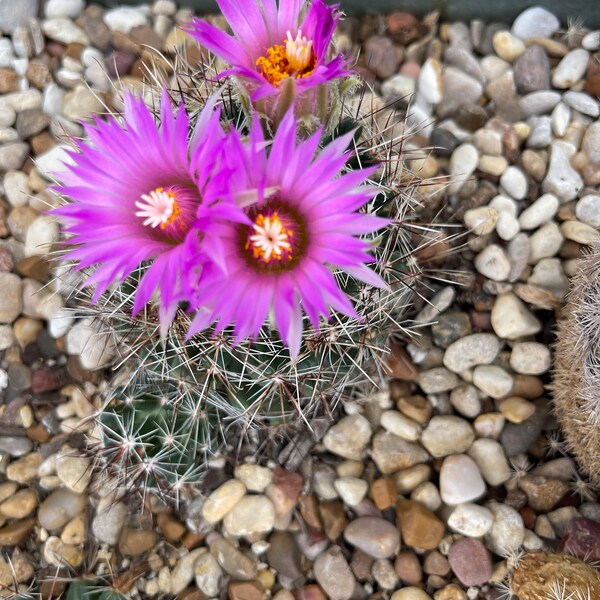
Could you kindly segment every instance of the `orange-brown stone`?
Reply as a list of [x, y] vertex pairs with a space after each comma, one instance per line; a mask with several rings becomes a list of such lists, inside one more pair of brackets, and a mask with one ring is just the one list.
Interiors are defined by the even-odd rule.
[[416, 501], [408, 500], [399, 500], [397, 504], [396, 511], [398, 522], [401, 532], [403, 541], [405, 545], [427, 550], [437, 548], [445, 533], [445, 526], [432, 512]]

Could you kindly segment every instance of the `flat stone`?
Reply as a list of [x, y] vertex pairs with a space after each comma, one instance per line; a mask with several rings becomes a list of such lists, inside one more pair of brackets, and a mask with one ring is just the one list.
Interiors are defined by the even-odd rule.
[[453, 182], [450, 186], [449, 190], [451, 194], [457, 193], [474, 172], [478, 165], [479, 159], [479, 154], [476, 147], [468, 142], [457, 147], [452, 154], [449, 167], [450, 172]]
[[129, 511], [128, 507], [124, 503], [120, 502], [115, 503], [113, 502], [102, 508], [97, 510], [97, 513], [92, 522], [92, 530], [93, 534], [99, 541], [115, 545], [118, 541], [120, 532], [123, 527], [124, 523]]
[[560, 203], [557, 197], [549, 192], [541, 196], [521, 213], [519, 217], [519, 223], [522, 229], [527, 230], [531, 230], [536, 229], [543, 224], [548, 222], [558, 211]]
[[542, 326], [539, 320], [530, 312], [522, 301], [512, 293], [508, 292], [497, 297], [491, 312], [491, 321], [494, 331], [498, 337], [510, 340], [515, 340], [519, 338], [534, 335], [540, 331]]
[[106, 11], [103, 16], [103, 19], [106, 25], [113, 31], [118, 31], [127, 35], [135, 27], [147, 25], [147, 18], [143, 12], [138, 8], [124, 6], [126, 7], [119, 7]]
[[440, 471], [440, 494], [444, 503], [451, 506], [474, 500], [483, 496], [487, 489], [476, 464], [469, 456], [462, 454], [455, 454], [445, 458]]
[[11, 462], [6, 468], [6, 475], [8, 480], [16, 482], [20, 484], [26, 484], [36, 478], [38, 469], [43, 460], [42, 455], [38, 452], [33, 452]]
[[268, 468], [253, 464], [243, 464], [236, 466], [235, 471], [234, 470], [235, 477], [243, 483], [248, 491], [262, 493], [265, 489], [273, 480], [273, 472]]
[[86, 494], [77, 494], [69, 490], [63, 488], [54, 491], [44, 500], [40, 506], [38, 513], [38, 518], [41, 526], [50, 531], [54, 531], [58, 530], [84, 510], [88, 501]]
[[224, 538], [219, 537], [209, 543], [211, 553], [217, 560], [222, 569], [236, 579], [243, 580], [250, 580], [255, 578], [257, 573], [257, 565], [255, 561], [235, 547], [232, 543]]
[[19, 27], [27, 25], [30, 19], [36, 19], [39, 9], [39, 0], [0, 0], [0, 31], [11, 34]]
[[395, 410], [389, 410], [382, 413], [380, 421], [381, 426], [389, 432], [408, 441], [416, 441], [420, 437], [421, 429], [419, 424], [413, 420], [403, 415], [399, 412]]
[[564, 241], [564, 238], [558, 226], [555, 222], [550, 221], [546, 223], [530, 236], [530, 251], [528, 260], [529, 264], [537, 264], [541, 259], [553, 257], [558, 254]]
[[223, 573], [217, 561], [212, 554], [207, 552], [198, 555], [194, 563], [194, 575], [196, 584], [200, 591], [208, 597], [217, 597], [222, 586]]
[[600, 106], [596, 100], [586, 93], [573, 91], [569, 90], [563, 96], [563, 100], [567, 105], [581, 113], [589, 116], [596, 119], [600, 114]]
[[542, 90], [524, 95], [519, 102], [521, 113], [523, 118], [527, 118], [550, 113], [561, 100], [561, 94], [555, 91], [546, 90]]
[[582, 142], [582, 149], [592, 163], [600, 163], [600, 121], [595, 121], [588, 126], [584, 135]]
[[272, 531], [275, 521], [275, 513], [272, 502], [266, 497], [261, 495], [248, 495], [239, 500], [225, 516], [223, 523], [225, 532], [231, 536], [237, 537]]
[[550, 87], [550, 65], [548, 57], [542, 46], [535, 44], [526, 49], [517, 59], [514, 66], [514, 76], [517, 93], [524, 94], [547, 89]]
[[77, 26], [74, 22], [67, 18], [57, 18], [45, 20], [42, 25], [42, 30], [45, 35], [52, 40], [59, 42], [66, 45], [73, 43], [78, 43], [84, 45], [89, 45], [89, 38], [82, 29]]
[[371, 455], [380, 472], [385, 475], [394, 473], [403, 469], [409, 468], [417, 464], [424, 463], [429, 461], [429, 455], [419, 444], [407, 441], [398, 436], [388, 432], [380, 431], [374, 436], [372, 446]]
[[333, 546], [320, 555], [315, 561], [313, 565], [315, 578], [330, 599], [334, 600], [350, 600], [353, 594], [356, 582], [348, 564], [339, 547]]
[[474, 439], [474, 433], [472, 428], [468, 421], [457, 416], [451, 415], [445, 415], [443, 416], [434, 416], [422, 434], [421, 442], [430, 454], [436, 458], [440, 458], [452, 454], [459, 454], [465, 452], [470, 446]]
[[503, 398], [511, 392], [514, 385], [514, 381], [512, 376], [499, 366], [493, 365], [478, 365], [473, 372], [473, 383], [476, 387], [489, 396], [495, 399]]
[[503, 30], [495, 33], [492, 39], [492, 42], [494, 50], [499, 57], [508, 62], [514, 62], [525, 50], [525, 45], [521, 39], [513, 35], [509, 31]]
[[443, 361], [446, 368], [456, 373], [466, 371], [477, 365], [484, 364], [489, 364], [493, 362], [499, 353], [501, 346], [500, 342], [495, 335], [487, 333], [477, 333], [463, 337], [452, 344], [445, 350]]
[[510, 360], [510, 365], [513, 370], [518, 373], [532, 375], [539, 375], [548, 371], [551, 365], [551, 356], [549, 348], [543, 344], [535, 342], [521, 342], [513, 345]]
[[0, 145], [0, 172], [5, 171], [17, 170], [21, 168], [29, 153], [29, 145], [21, 142], [13, 142]]
[[506, 281], [510, 272], [511, 267], [510, 262], [503, 248], [497, 244], [489, 244], [475, 257], [474, 264], [477, 271], [489, 279], [499, 282]]
[[11, 519], [22, 519], [29, 516], [35, 509], [37, 507], [38, 501], [36, 494], [32, 489], [21, 489], [9, 498], [0, 503], [0, 514]]
[[344, 538], [348, 543], [364, 552], [368, 555], [378, 559], [382, 559], [390, 557], [398, 552], [400, 545], [400, 536], [398, 530], [389, 522], [383, 519], [376, 517], [360, 517], [351, 521], [344, 530]]
[[464, 214], [463, 219], [466, 226], [468, 228], [476, 235], [487, 235], [493, 231], [497, 222], [499, 214], [496, 209], [486, 206], [476, 208], [467, 210]]
[[195, 563], [198, 557], [199, 557], [206, 552], [206, 548], [197, 548], [182, 556], [174, 567], [171, 576], [171, 581], [170, 590], [172, 594], [178, 594], [184, 590], [192, 581], [195, 575]]
[[565, 89], [573, 87], [584, 75], [586, 71], [589, 59], [589, 53], [580, 47], [571, 51], [564, 56], [554, 70], [552, 77], [552, 85], [558, 89]]
[[599, 239], [600, 235], [597, 229], [587, 224], [574, 220], [570, 220], [562, 223], [559, 230], [566, 240], [571, 240], [583, 245], [592, 245]]
[[371, 425], [362, 415], [354, 414], [343, 418], [336, 424], [331, 427], [325, 435], [323, 439], [323, 444], [328, 451], [338, 456], [352, 460], [361, 460], [364, 451], [372, 435]]
[[524, 40], [533, 37], [542, 37], [549, 38], [560, 29], [560, 23], [556, 16], [541, 6], [535, 6], [526, 9], [517, 17], [513, 23], [511, 30], [513, 34]]
[[576, 209], [576, 216], [578, 220], [592, 227], [600, 228], [600, 194], [589, 194], [584, 196], [577, 202]]
[[528, 186], [527, 180], [522, 170], [514, 166], [509, 166], [502, 175], [500, 179], [500, 184], [505, 191], [513, 198], [517, 200], [523, 200], [527, 194]]
[[396, 510], [403, 541], [405, 545], [425, 550], [437, 548], [445, 533], [445, 528], [443, 523], [430, 511], [419, 503], [411, 500], [399, 500], [397, 506]]
[[358, 477], [344, 476], [337, 479], [333, 482], [334, 487], [346, 505], [354, 507], [360, 504], [365, 497], [368, 490], [368, 483]]
[[486, 583], [492, 578], [492, 562], [490, 553], [481, 541], [467, 538], [463, 538], [453, 543], [448, 553], [448, 560], [453, 572], [462, 584], [466, 586], [478, 586]]
[[486, 481], [492, 486], [497, 486], [506, 482], [510, 477], [510, 469], [502, 447], [495, 439], [481, 438], [476, 440], [471, 446], [468, 452], [469, 456], [474, 459]]
[[17, 546], [27, 539], [33, 530], [37, 522], [35, 516], [21, 520], [12, 522], [0, 528], [0, 546]]
[[57, 474], [63, 484], [72, 491], [80, 494], [85, 491], [92, 475], [92, 464], [90, 458], [76, 455], [73, 450], [60, 455], [57, 459]]
[[505, 556], [509, 553], [518, 551], [522, 544], [524, 539], [525, 533], [522, 517], [515, 509], [508, 505], [495, 502], [491, 502], [485, 506], [494, 514], [494, 521], [491, 528], [485, 536], [486, 546], [497, 555]]
[[433, 394], [448, 391], [452, 389], [458, 385], [459, 381], [456, 375], [444, 367], [435, 367], [435, 368], [423, 371], [419, 373], [417, 378], [419, 385], [424, 392], [428, 394]]
[[448, 65], [445, 70], [443, 76], [443, 97], [441, 103], [437, 106], [437, 111], [440, 117], [445, 117], [451, 115], [458, 109], [461, 104], [476, 104], [483, 93], [483, 88], [480, 82], [456, 68]]
[[542, 398], [535, 402], [536, 410], [531, 417], [520, 423], [506, 423], [501, 433], [500, 440], [507, 456], [514, 456], [528, 451], [530, 447], [541, 433], [544, 423], [548, 413], [548, 399]]
[[[275, 531], [268, 539], [270, 546], [266, 554], [266, 558], [269, 565], [279, 573], [293, 581], [301, 577], [302, 573], [301, 565], [302, 557], [300, 550], [293, 535], [287, 531]], [[217, 594], [207, 594], [214, 597]]]
[[493, 523], [494, 518], [492, 512], [483, 506], [476, 504], [467, 502], [457, 505], [448, 518], [448, 527], [454, 531], [468, 537], [478, 538], [484, 536], [490, 529]]
[[234, 479], [230, 479], [224, 483], [210, 494], [203, 505], [202, 511], [204, 519], [211, 524], [217, 523], [246, 495], [246, 489], [242, 482]]
[[558, 503], [569, 491], [569, 487], [568, 483], [555, 479], [548, 478], [538, 475], [526, 475], [519, 480], [519, 487], [527, 496], [528, 505], [536, 511], [546, 513], [552, 510]]

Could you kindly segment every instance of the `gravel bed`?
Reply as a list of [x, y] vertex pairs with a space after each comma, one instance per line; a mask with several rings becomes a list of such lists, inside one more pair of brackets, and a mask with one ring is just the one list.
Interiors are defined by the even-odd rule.
[[138, 7], [102, 8], [75, 0], [0, 0], [0, 215], [0, 570], [0, 598], [30, 589], [49, 599], [66, 589], [69, 580], [84, 577], [110, 585], [129, 598], [331, 600], [387, 598], [394, 600], [494, 600], [501, 597], [500, 584], [521, 551], [566, 547], [573, 553], [600, 561], [600, 507], [594, 490], [564, 451], [549, 397], [554, 325], [581, 252], [600, 235], [600, 32], [561, 22], [543, 8], [527, 9], [511, 24], [439, 23], [435, 13], [420, 20], [407, 13], [344, 20], [338, 31], [340, 49], [358, 55], [358, 69], [372, 85], [362, 104], [376, 107], [379, 123], [393, 136], [403, 136], [411, 170], [424, 179], [419, 220], [445, 222], [447, 236], [418, 256], [424, 266], [449, 273], [448, 282], [432, 281], [413, 318], [420, 335], [394, 347], [388, 390], [373, 390], [345, 405], [337, 421], [316, 420], [313, 434], [299, 433], [275, 457], [213, 460], [202, 489], [183, 490], [177, 508], [149, 498], [141, 501], [90, 470], [91, 461], [82, 451], [105, 385], [102, 368], [113, 356], [88, 321], [75, 321], [62, 296], [69, 286], [53, 278], [48, 254], [60, 235], [55, 221], [43, 212], [55, 204], [48, 175], [65, 155], [69, 137], [84, 134], [79, 120], [119, 105], [118, 92], [125, 86], [141, 90], [145, 69], [162, 52], [168, 56], [185, 48], [191, 60], [199, 60], [202, 52], [176, 27], [191, 15], [168, 0]]

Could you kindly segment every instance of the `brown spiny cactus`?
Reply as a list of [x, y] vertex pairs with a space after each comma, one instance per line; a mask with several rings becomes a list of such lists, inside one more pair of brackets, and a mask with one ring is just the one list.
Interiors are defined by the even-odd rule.
[[558, 326], [553, 387], [556, 414], [570, 450], [579, 462], [582, 468], [596, 485], [600, 485], [600, 242], [596, 242], [590, 253], [580, 259], [579, 269], [572, 281], [572, 288], [565, 307], [563, 317]]

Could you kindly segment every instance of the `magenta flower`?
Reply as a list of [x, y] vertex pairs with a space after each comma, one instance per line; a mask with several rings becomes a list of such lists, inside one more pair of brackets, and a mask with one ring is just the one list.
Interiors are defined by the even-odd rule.
[[[78, 142], [75, 151], [69, 153], [73, 165], [67, 165], [68, 170], [55, 175], [63, 182], [55, 189], [73, 201], [54, 210], [65, 226], [64, 231], [73, 234], [66, 257], [77, 261], [76, 270], [95, 267], [85, 285], [95, 285], [94, 302], [112, 284], [124, 280], [143, 263], [151, 261], [135, 291], [134, 314], [146, 305], [156, 290], [160, 290], [160, 318], [163, 331], [173, 319], [178, 300], [190, 294], [187, 290], [193, 279], [190, 273], [181, 272], [189, 254], [197, 255], [206, 230], [213, 226], [214, 219], [207, 218], [215, 209], [215, 200], [221, 197], [225, 175], [223, 171], [215, 172], [224, 137], [220, 122], [220, 113], [211, 101], [199, 118], [193, 138], [189, 143], [189, 121], [184, 109], [180, 108], [175, 117], [166, 91], [161, 100], [160, 126], [142, 100], [126, 95], [123, 126], [114, 117], [85, 127], [90, 142]], [[235, 211], [223, 207], [218, 214], [235, 217]]]
[[236, 37], [231, 37], [219, 29], [199, 19], [193, 19], [189, 25], [189, 31], [202, 45], [231, 64], [232, 68], [219, 75], [236, 75], [242, 79], [254, 103], [264, 99], [260, 109], [273, 113], [268, 107], [277, 103], [285, 82], [293, 87], [292, 93], [296, 101], [296, 112], [302, 114], [313, 113], [316, 100], [316, 87], [348, 73], [346, 60], [340, 55], [330, 59], [329, 54], [334, 28], [339, 18], [336, 6], [328, 6], [321, 0], [315, 0], [309, 7], [305, 17], [300, 20], [306, 4], [305, 0], [280, 0], [278, 8], [274, 0], [216, 0]]
[[282, 338], [295, 357], [300, 351], [304, 312], [317, 330], [321, 317], [329, 317], [332, 309], [353, 318], [359, 318], [345, 292], [340, 288], [331, 269], [339, 269], [370, 285], [385, 288], [385, 282], [366, 265], [374, 260], [369, 253], [370, 244], [356, 236], [370, 233], [387, 225], [389, 221], [357, 211], [378, 193], [374, 186], [362, 185], [375, 168], [354, 171], [339, 175], [349, 155], [346, 151], [353, 134], [339, 138], [317, 153], [321, 131], [297, 144], [297, 125], [290, 110], [278, 130], [268, 152], [259, 122], [253, 123], [248, 143], [243, 143], [235, 130], [230, 135], [226, 158], [238, 167], [230, 184], [238, 190], [237, 199], [254, 198], [244, 206], [248, 223], [221, 222], [204, 243], [219, 248], [211, 253], [222, 257], [222, 264], [209, 266], [204, 270], [194, 305], [198, 310], [190, 329], [189, 336], [216, 322], [216, 333], [232, 324], [236, 343], [247, 337], [255, 338], [268, 317], [272, 316]]

